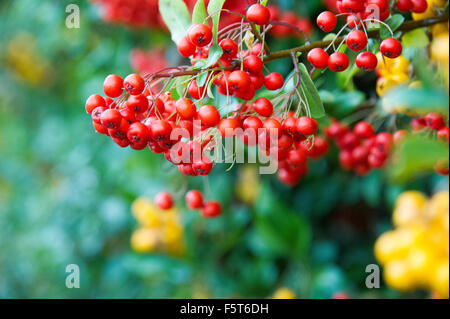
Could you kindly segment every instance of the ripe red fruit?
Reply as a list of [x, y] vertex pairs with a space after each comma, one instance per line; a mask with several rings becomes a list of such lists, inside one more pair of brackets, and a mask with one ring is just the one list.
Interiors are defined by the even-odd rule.
[[316, 133], [318, 129], [318, 122], [313, 119], [309, 117], [304, 116], [299, 118], [298, 119], [296, 124], [297, 132], [306, 136], [312, 135], [316, 134]]
[[412, 11], [415, 13], [423, 13], [427, 10], [428, 6], [428, 4], [426, 0], [411, 0], [412, 2]]
[[188, 37], [193, 44], [198, 47], [203, 47], [207, 45], [211, 42], [212, 38], [212, 33], [211, 28], [203, 24], [197, 24], [192, 26], [191, 26], [188, 31]]
[[250, 74], [256, 75], [260, 74], [263, 69], [263, 64], [262, 60], [258, 57], [254, 55], [248, 55], [243, 61], [243, 69], [247, 72], [252, 73]]
[[303, 148], [296, 148], [298, 149], [293, 149], [289, 151], [287, 159], [286, 159], [289, 164], [293, 166], [301, 166], [306, 164], [307, 162], [307, 155]]
[[349, 170], [353, 169], [355, 165], [355, 162], [352, 156], [352, 150], [348, 150], [344, 149], [345, 150], [341, 150], [339, 154], [339, 160], [341, 165], [344, 169]]
[[286, 132], [290, 134], [295, 136], [297, 132], [296, 126], [297, 120], [297, 119], [292, 116], [290, 116], [288, 117], [282, 121], [282, 129]]
[[221, 204], [216, 201], [212, 201], [205, 203], [204, 206], [201, 211], [202, 216], [206, 218], [212, 218], [217, 217], [221, 215], [222, 211]]
[[359, 12], [363, 10], [364, 9], [365, 1], [359, 0], [342, 0], [342, 5], [344, 9], [348, 12]]
[[142, 93], [144, 91], [145, 87], [145, 82], [143, 78], [140, 75], [136, 74], [129, 74], [124, 80], [123, 84], [125, 89], [129, 94], [134, 95], [138, 95]]
[[263, 123], [263, 127], [265, 130], [266, 134], [271, 135], [277, 134], [280, 135], [281, 133], [282, 128], [281, 124], [277, 119], [273, 118], [267, 118]]
[[329, 68], [334, 72], [342, 72], [346, 70], [348, 68], [349, 64], [349, 59], [347, 55], [343, 53], [339, 52], [336, 52], [329, 56], [328, 64]]
[[221, 47], [223, 51], [222, 58], [228, 59], [232, 59], [236, 58], [238, 51], [238, 45], [231, 39], [225, 39], [220, 42], [220, 47]]
[[181, 118], [185, 120], [189, 120], [193, 119], [197, 112], [196, 106], [194, 104], [190, 99], [186, 98], [182, 98], [176, 102], [176, 109], [178, 114]]
[[426, 125], [430, 128], [434, 130], [438, 130], [445, 126], [444, 121], [444, 120], [442, 116], [438, 113], [433, 112], [426, 115], [425, 119]]
[[363, 70], [367, 71], [371, 71], [375, 70], [378, 64], [378, 60], [375, 54], [367, 51], [366, 52], [362, 52], [358, 55], [356, 59], [356, 63], [357, 67]]
[[148, 130], [147, 126], [140, 122], [136, 122], [136, 123], [131, 124], [127, 132], [127, 137], [129, 141], [133, 144], [146, 144], [150, 136], [149, 130]]
[[392, 145], [393, 139], [391, 134], [387, 132], [383, 132], [376, 135], [374, 143], [374, 147], [386, 154], [388, 154], [390, 150]]
[[138, 94], [140, 95], [131, 95], [128, 99], [126, 103], [128, 108], [135, 113], [142, 113], [148, 110], [149, 104], [148, 100], [146, 96], [142, 94]]
[[159, 192], [155, 197], [154, 201], [156, 206], [161, 209], [163, 210], [167, 210], [172, 208], [173, 206], [173, 200], [171, 195], [167, 192]]
[[96, 132], [100, 133], [101, 134], [108, 135], [108, 129], [106, 128], [100, 123], [93, 122], [93, 126]]
[[356, 124], [353, 131], [359, 137], [363, 139], [368, 139], [374, 136], [375, 135], [375, 131], [371, 124], [370, 124], [366, 122], [360, 122]]
[[403, 13], [405, 13], [411, 11], [413, 7], [413, 4], [411, 0], [398, 0], [396, 5], [398, 10]]
[[270, 10], [266, 7], [263, 6], [259, 4], [254, 4], [248, 8], [246, 15], [247, 19], [256, 24], [261, 26], [266, 25], [269, 23], [270, 19]]
[[108, 108], [101, 106], [99, 106], [94, 109], [91, 114], [91, 119], [92, 117], [93, 122], [101, 124], [101, 114]]
[[106, 103], [105, 99], [101, 96], [97, 94], [93, 94], [86, 100], [85, 109], [88, 114], [91, 114], [94, 109], [98, 107], [106, 107]]
[[201, 192], [197, 190], [192, 190], [188, 192], [187, 193], [185, 197], [185, 198], [188, 208], [192, 210], [201, 209], [203, 206], [203, 196]]
[[121, 123], [122, 117], [119, 111], [115, 109], [107, 109], [100, 115], [101, 124], [108, 129], [114, 129], [118, 128]]
[[103, 86], [104, 93], [108, 96], [112, 98], [116, 98], [122, 94], [123, 84], [123, 80], [120, 76], [113, 74], [107, 76], [104, 81]]
[[198, 87], [197, 82], [196, 80], [192, 80], [188, 86], [188, 91], [192, 98], [196, 99], [197, 100], [201, 99], [203, 97], [205, 90], [205, 88], [203, 87]]
[[262, 122], [258, 117], [250, 116], [244, 120], [243, 125], [244, 129], [253, 131], [256, 133], [258, 129], [262, 128], [263, 127], [263, 123]]
[[267, 89], [272, 91], [277, 90], [283, 87], [284, 81], [282, 75], [276, 72], [274, 72], [269, 74], [264, 78], [264, 82], [265, 86]]
[[166, 141], [170, 139], [170, 135], [172, 130], [172, 127], [168, 121], [164, 120], [154, 120], [148, 125], [150, 136], [153, 140], [157, 142]]
[[128, 121], [126, 119], [122, 118], [121, 119], [120, 123], [117, 128], [112, 129], [108, 129], [108, 131], [109, 135], [113, 138], [123, 139], [127, 140], [127, 134], [129, 127], [130, 126]]
[[239, 122], [237, 119], [233, 118], [227, 118], [221, 120], [218, 125], [218, 129], [222, 137], [233, 137], [235, 134], [235, 130], [240, 127]]
[[328, 53], [321, 48], [313, 48], [308, 54], [307, 58], [308, 60], [315, 68], [320, 69], [324, 69], [328, 67], [328, 61], [329, 57]]
[[214, 127], [219, 124], [220, 120], [220, 114], [214, 106], [210, 105], [203, 105], [198, 111], [198, 117], [201, 122], [202, 126], [207, 127]]
[[330, 32], [336, 27], [337, 23], [337, 19], [336, 15], [329, 11], [325, 11], [320, 14], [317, 19], [317, 24], [322, 31], [326, 32]]
[[437, 138], [445, 142], [448, 142], [449, 140], [449, 127], [444, 127], [440, 129], [439, 130], [437, 133]]
[[239, 71], [234, 71], [229, 75], [228, 80], [229, 87], [232, 93], [243, 93], [247, 92], [250, 88], [251, 84], [251, 80], [249, 76], [246, 72], [238, 70]]
[[192, 164], [192, 169], [194, 170], [195, 174], [204, 176], [208, 175], [211, 171], [213, 167], [213, 165], [211, 161], [208, 157], [204, 156], [202, 158], [196, 161]]
[[414, 118], [411, 122], [410, 124], [414, 132], [415, 131], [419, 131], [425, 128], [426, 126], [426, 122], [424, 118]]
[[389, 5], [388, 0], [369, 0], [366, 2], [368, 6], [377, 6], [379, 10], [379, 12], [383, 12], [387, 10], [389, 10]]
[[182, 38], [181, 38], [177, 45], [178, 50], [180, 54], [184, 57], [189, 57], [195, 54], [196, 48], [196, 47], [186, 36]]
[[268, 117], [272, 115], [273, 113], [273, 106], [271, 102], [266, 98], [260, 98], [256, 100], [253, 105], [253, 110], [254, 108], [255, 112], [264, 117]]
[[399, 130], [395, 132], [393, 136], [394, 143], [397, 144], [401, 142], [408, 134], [409, 133], [405, 130]]
[[380, 46], [380, 50], [383, 55], [387, 57], [392, 59], [396, 58], [400, 56], [402, 52], [402, 47], [401, 43], [397, 40], [393, 38], [388, 38], [383, 41]]
[[348, 35], [346, 39], [346, 43], [349, 48], [350, 49], [354, 51], [360, 51], [364, 49], [367, 45], [368, 44], [368, 40], [366, 35], [363, 31], [359, 30], [352, 30]]
[[358, 16], [354, 15], [348, 15], [346, 21], [347, 23], [350, 28], [354, 28], [360, 25], [360, 20]]

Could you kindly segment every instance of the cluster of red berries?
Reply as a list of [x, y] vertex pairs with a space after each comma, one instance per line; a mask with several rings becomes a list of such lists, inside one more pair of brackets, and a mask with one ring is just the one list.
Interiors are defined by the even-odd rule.
[[376, 134], [374, 129], [371, 124], [363, 121], [356, 124], [352, 130], [347, 126], [333, 119], [331, 126], [326, 129], [326, 134], [330, 139], [334, 140], [340, 151], [339, 156], [339, 160], [342, 167], [347, 170], [353, 170], [359, 175], [365, 175], [369, 173], [371, 169], [379, 169], [384, 167], [394, 143], [394, 136], [387, 132]]
[[[281, 11], [280, 8], [274, 5], [271, 5], [267, 7], [270, 11], [271, 21], [276, 22], [281, 22], [288, 25], [293, 26], [303, 31], [306, 35], [310, 35], [314, 31], [314, 27], [310, 20], [306, 18], [298, 16], [295, 12], [291, 11]], [[291, 27], [285, 25], [279, 24], [274, 23], [273, 27], [269, 31], [270, 34], [276, 37], [298, 36], [295, 29]]]
[[[356, 17], [363, 20], [374, 16], [375, 15], [379, 15], [378, 19], [382, 21], [386, 20], [390, 16], [389, 0], [337, 0], [337, 8], [340, 13], [349, 13], [355, 16], [349, 16], [350, 22]], [[427, 10], [428, 4], [426, 0], [397, 0], [397, 9], [402, 12], [407, 12], [411, 11], [415, 13], [422, 13]]]
[[[328, 68], [334, 72], [344, 72], [349, 66], [350, 62], [348, 56], [342, 52], [335, 52], [330, 55], [322, 48], [314, 48], [309, 52], [307, 57], [309, 62], [317, 69], [323, 69]], [[358, 52], [364, 50], [368, 47], [368, 41], [367, 34], [361, 30], [357, 29], [357, 20], [349, 25], [354, 28], [346, 37], [346, 45], [350, 50]], [[380, 46], [381, 53], [386, 57], [394, 59], [401, 55], [402, 51], [402, 46], [400, 42], [393, 38], [383, 40]], [[356, 58], [356, 64], [358, 68], [367, 71], [372, 71], [376, 69], [378, 62], [376, 55], [368, 51], [362, 51]], [[337, 26], [337, 16], [333, 13], [329, 11], [325, 11], [318, 16], [317, 21], [319, 28], [326, 32], [331, 32]], [[376, 0], [369, 0], [368, 3], [372, 3]], [[364, 1], [351, 1], [354, 2], [360, 2], [364, 3]]]
[[[185, 196], [186, 203], [189, 209], [194, 210], [200, 210], [203, 217], [208, 218], [212, 218], [220, 216], [222, 213], [222, 208], [219, 202], [215, 201], [204, 202], [203, 195], [200, 191], [196, 190], [190, 190]], [[174, 201], [171, 194], [165, 191], [159, 193], [155, 196], [154, 201], [155, 205], [162, 210], [168, 210], [172, 208], [174, 204]]]

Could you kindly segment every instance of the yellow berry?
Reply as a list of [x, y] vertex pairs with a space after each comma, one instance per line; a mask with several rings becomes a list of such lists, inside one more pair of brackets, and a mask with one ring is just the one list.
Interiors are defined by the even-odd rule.
[[442, 298], [449, 299], [449, 262], [448, 258], [442, 261], [437, 264], [432, 274], [431, 279], [431, 286], [434, 291]]
[[133, 250], [139, 253], [143, 253], [152, 251], [157, 246], [159, 234], [156, 230], [144, 228], [140, 228], [135, 231], [132, 235], [131, 240], [131, 245]]
[[296, 295], [295, 294], [291, 289], [284, 287], [282, 288], [280, 288], [276, 291], [275, 292], [272, 298], [275, 299], [296, 299]]
[[385, 281], [388, 285], [394, 289], [405, 292], [413, 290], [415, 284], [413, 279], [405, 262], [399, 260], [395, 260], [388, 263], [385, 267], [383, 272]]
[[449, 64], [449, 33], [447, 32], [441, 34], [433, 39], [431, 46], [431, 57], [433, 61]]

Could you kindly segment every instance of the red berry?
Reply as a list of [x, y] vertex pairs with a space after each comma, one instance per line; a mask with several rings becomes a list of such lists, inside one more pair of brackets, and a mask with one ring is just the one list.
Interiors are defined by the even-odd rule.
[[173, 200], [171, 195], [167, 192], [159, 192], [155, 197], [154, 201], [156, 206], [163, 210], [167, 210], [172, 208], [173, 206]]
[[196, 161], [192, 164], [192, 167], [195, 173], [195, 174], [200, 175], [206, 176], [207, 175], [210, 173], [213, 167], [213, 165], [211, 161], [208, 157], [204, 156], [202, 158]]
[[154, 120], [148, 125], [150, 136], [154, 141], [158, 142], [170, 140], [170, 135], [172, 131], [172, 127], [168, 121], [164, 120]]
[[204, 206], [201, 211], [202, 216], [208, 218], [212, 218], [217, 217], [221, 215], [222, 211], [221, 204], [216, 201], [212, 201], [205, 203]]
[[329, 68], [334, 72], [342, 72], [346, 70], [348, 68], [349, 64], [349, 59], [346, 54], [340, 52], [336, 52], [329, 56], [328, 64]]
[[276, 72], [274, 72], [269, 74], [264, 78], [264, 82], [265, 86], [267, 89], [272, 91], [277, 90], [283, 87], [284, 81], [282, 75]]
[[354, 28], [360, 25], [360, 18], [358, 16], [354, 15], [348, 15], [346, 21], [347, 23], [350, 28]]
[[91, 114], [94, 109], [98, 107], [106, 107], [106, 103], [105, 99], [101, 96], [97, 94], [93, 94], [95, 95], [91, 95], [87, 100], [85, 105], [85, 109], [88, 114]]
[[395, 132], [393, 136], [394, 143], [397, 144], [401, 142], [408, 134], [409, 133], [405, 130], [399, 130]]
[[132, 95], [138, 95], [142, 93], [144, 91], [145, 87], [145, 82], [143, 78], [139, 75], [137, 74], [129, 74], [124, 80], [124, 87], [127, 92]]
[[112, 98], [115, 98], [121, 95], [123, 91], [122, 92], [123, 86], [123, 80], [120, 76], [112, 74], [113, 75], [108, 75], [105, 79], [103, 86], [104, 93], [108, 96]]
[[203, 105], [198, 111], [198, 117], [201, 122], [202, 126], [207, 127], [214, 127], [219, 124], [220, 120], [220, 114], [214, 106], [210, 105]]
[[325, 11], [320, 14], [317, 19], [317, 24], [322, 31], [326, 32], [330, 32], [336, 27], [337, 23], [337, 19], [336, 15], [329, 11]]
[[247, 19], [256, 24], [261, 26], [266, 25], [269, 23], [270, 19], [270, 10], [266, 7], [263, 6], [259, 4], [252, 4], [248, 9], [246, 15]]
[[131, 124], [127, 132], [127, 137], [129, 141], [133, 144], [147, 144], [150, 134], [148, 128], [144, 124], [140, 122], [136, 122], [136, 123]]
[[297, 122], [297, 119], [291, 116], [288, 117], [282, 121], [282, 129], [286, 132], [290, 134], [295, 136], [297, 132], [296, 126]]
[[196, 46], [187, 38], [189, 37], [185, 37], [181, 38], [177, 45], [178, 50], [180, 54], [184, 57], [189, 57], [195, 54], [196, 48]]
[[401, 43], [397, 40], [393, 38], [388, 38], [383, 41], [380, 46], [380, 50], [383, 55], [389, 58], [394, 59], [400, 56], [402, 52], [402, 47]]
[[105, 127], [100, 123], [93, 122], [93, 126], [95, 130], [96, 131], [101, 134], [108, 135], [108, 129]]
[[342, 0], [342, 5], [345, 10], [347, 10], [347, 12], [359, 12], [363, 10], [364, 9], [365, 1], [361, 0]]
[[371, 71], [375, 70], [378, 64], [378, 60], [375, 54], [367, 51], [366, 52], [362, 52], [358, 55], [356, 59], [356, 63], [357, 67], [363, 70], [367, 71]]
[[148, 110], [149, 104], [148, 100], [146, 96], [142, 94], [138, 94], [140, 95], [131, 95], [126, 102], [128, 109], [135, 113], [142, 113]]
[[438, 113], [432, 112], [434, 113], [429, 113], [425, 118], [426, 125], [430, 128], [434, 130], [438, 130], [445, 126], [443, 117]]
[[424, 118], [414, 118], [411, 122], [410, 124], [414, 132], [415, 131], [419, 131], [425, 128], [427, 124]]
[[360, 51], [366, 47], [368, 43], [368, 40], [366, 35], [363, 31], [359, 30], [352, 30], [348, 35], [346, 39], [346, 43], [349, 48], [350, 49], [354, 51]]
[[366, 2], [368, 6], [372, 5], [373, 6], [377, 6], [379, 11], [379, 12], [383, 12], [387, 10], [389, 10], [389, 4], [388, 0], [368, 0]]
[[440, 129], [439, 129], [437, 133], [437, 138], [445, 142], [448, 142], [449, 140], [449, 127], [444, 127]]
[[197, 190], [192, 190], [188, 192], [187, 193], [185, 197], [185, 198], [188, 208], [192, 210], [201, 209], [203, 206], [203, 196], [201, 192]]
[[253, 105], [253, 110], [254, 108], [255, 112], [264, 117], [268, 117], [272, 115], [273, 113], [273, 106], [271, 102], [266, 98], [260, 98], [256, 100]]
[[237, 54], [239, 49], [237, 44], [231, 39], [225, 39], [220, 42], [220, 47], [222, 48], [223, 52], [222, 58], [228, 59], [232, 59], [236, 58]]
[[359, 122], [354, 128], [354, 133], [359, 137], [363, 139], [368, 139], [374, 136], [375, 135], [375, 131], [371, 124], [370, 124], [366, 122]]
[[107, 109], [101, 114], [100, 118], [101, 120], [101, 124], [108, 129], [117, 129], [121, 123], [122, 117], [119, 111], [115, 109]]
[[91, 114], [91, 119], [92, 117], [93, 122], [100, 124], [101, 124], [101, 114], [108, 108], [101, 106], [99, 106], [94, 109]]
[[178, 114], [182, 119], [186, 120], [190, 120], [194, 118], [197, 112], [196, 106], [194, 104], [190, 99], [186, 98], [182, 98], [176, 102], [176, 109]]
[[422, 13], [426, 12], [427, 8], [428, 8], [428, 4], [426, 0], [412, 0], [412, 11], [415, 13]]
[[243, 125], [244, 129], [254, 131], [256, 134], [257, 130], [258, 130], [263, 127], [263, 123], [262, 122], [259, 118], [254, 116], [250, 116], [244, 120]]
[[229, 75], [228, 80], [229, 87], [233, 94], [234, 92], [243, 93], [247, 92], [250, 88], [251, 84], [251, 80], [249, 76], [246, 72], [238, 70], [239, 71], [234, 71]]
[[205, 88], [203, 87], [198, 87], [196, 80], [194, 80], [190, 82], [188, 86], [188, 91], [192, 98], [196, 99], [197, 100], [201, 99], [203, 97], [205, 90]]
[[108, 129], [108, 132], [111, 137], [114, 138], [120, 139], [127, 140], [127, 134], [129, 127], [130, 126], [128, 121], [126, 119], [122, 118], [121, 119], [119, 126], [113, 129]]
[[225, 118], [227, 119], [223, 119], [219, 122], [218, 129], [222, 137], [233, 137], [235, 134], [235, 130], [240, 127], [239, 122], [237, 119], [233, 118]]
[[398, 10], [403, 13], [404, 13], [408, 12], [412, 10], [413, 6], [412, 0], [398, 0], [396, 5]]
[[192, 26], [191, 26], [188, 31], [188, 37], [193, 44], [198, 47], [204, 47], [208, 45], [211, 41], [212, 39], [212, 33], [211, 28], [203, 24], [197, 24]]
[[341, 166], [345, 169], [350, 170], [354, 168], [355, 164], [355, 162], [352, 156], [352, 152], [353, 151], [344, 149], [345, 150], [341, 150], [339, 154], [339, 159]]
[[321, 48], [313, 48], [308, 54], [307, 58], [308, 60], [315, 68], [320, 69], [324, 69], [328, 67], [328, 63], [329, 55]]
[[263, 63], [261, 59], [254, 55], [248, 55], [243, 61], [243, 67], [245, 71], [251, 73], [251, 74], [256, 75], [260, 74], [263, 69]]
[[317, 121], [309, 117], [304, 116], [299, 118], [298, 119], [296, 124], [297, 130], [297, 132], [306, 136], [313, 135], [317, 133], [318, 125]]
[[301, 166], [306, 164], [307, 162], [307, 155], [303, 148], [296, 148], [298, 149], [293, 149], [289, 151], [287, 159], [286, 159], [289, 164], [293, 166]]

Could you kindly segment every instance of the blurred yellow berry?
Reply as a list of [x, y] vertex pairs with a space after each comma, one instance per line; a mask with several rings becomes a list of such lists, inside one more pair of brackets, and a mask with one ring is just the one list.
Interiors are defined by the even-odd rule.
[[397, 199], [393, 215], [393, 221], [394, 225], [398, 227], [406, 225], [410, 223], [416, 222], [423, 214], [423, 210], [427, 202], [427, 197], [422, 193], [415, 191], [410, 191], [402, 194]]
[[408, 268], [405, 262], [399, 260], [395, 260], [389, 262], [384, 269], [384, 278], [387, 284], [391, 287], [397, 290], [405, 292], [410, 291], [414, 288], [414, 281], [413, 281]]
[[425, 288], [428, 282], [428, 278], [429, 274], [433, 271], [434, 265], [434, 256], [431, 250], [427, 247], [413, 247], [410, 251], [406, 260], [406, 265], [409, 270], [412, 281], [413, 280], [419, 285]]
[[377, 94], [381, 97], [385, 96], [388, 92], [394, 88], [398, 83], [390, 78], [382, 77], [381, 77], [377, 80], [377, 84], [376, 88]]
[[275, 291], [274, 295], [273, 295], [272, 299], [296, 299], [296, 295], [295, 294], [291, 289], [284, 287], [282, 287]]
[[449, 263], [448, 259], [438, 263], [435, 268], [432, 274], [431, 279], [431, 286], [434, 291], [442, 298], [449, 299]]
[[439, 23], [441, 24], [437, 24], [433, 26], [432, 27], [432, 33], [433, 37], [436, 37], [442, 34], [443, 33], [448, 33], [449, 31], [447, 23]]
[[134, 231], [131, 238], [131, 245], [133, 250], [139, 253], [143, 253], [150, 252], [156, 248], [158, 241], [158, 233], [156, 230], [144, 228], [141, 228]]
[[449, 62], [449, 33], [447, 32], [441, 34], [434, 38], [431, 44], [431, 56], [432, 60], [438, 62], [448, 64]]

